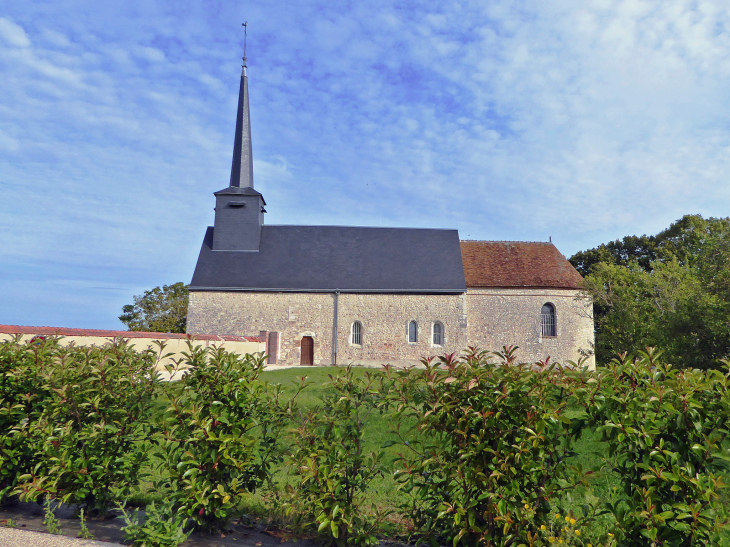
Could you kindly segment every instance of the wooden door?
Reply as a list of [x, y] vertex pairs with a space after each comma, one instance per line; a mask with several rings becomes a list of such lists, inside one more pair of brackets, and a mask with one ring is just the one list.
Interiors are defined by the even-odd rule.
[[313, 355], [314, 345], [313, 338], [309, 336], [304, 336], [301, 341], [301, 358], [300, 365], [313, 365]]
[[268, 355], [267, 364], [277, 364], [278, 356], [278, 350], [279, 332], [269, 332], [268, 335], [267, 351]]

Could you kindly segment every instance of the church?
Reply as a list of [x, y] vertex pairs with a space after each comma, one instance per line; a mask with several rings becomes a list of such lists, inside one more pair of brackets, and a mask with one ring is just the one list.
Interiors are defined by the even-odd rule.
[[300, 365], [389, 364], [404, 366], [418, 363], [422, 357], [459, 352], [471, 345], [492, 351], [508, 345], [517, 345], [520, 361], [577, 361], [587, 354], [585, 365], [594, 368], [592, 303], [579, 295], [581, 276], [552, 243], [460, 240], [458, 230], [438, 229], [329, 226], [264, 225], [266, 203], [262, 194], [254, 189], [247, 68], [245, 55], [240, 83], [233, 158], [229, 186], [215, 193], [215, 225], [207, 228], [190, 286], [187, 332], [192, 335], [256, 336], [266, 341], [269, 364]]

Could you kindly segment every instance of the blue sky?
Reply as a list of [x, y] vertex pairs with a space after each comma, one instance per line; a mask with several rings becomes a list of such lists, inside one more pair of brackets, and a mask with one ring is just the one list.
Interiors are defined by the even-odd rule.
[[463, 239], [548, 241], [549, 236], [565, 256], [629, 234], [656, 233], [684, 214], [730, 215], [730, 18], [723, 2], [664, 0], [390, 2], [268, 1], [227, 2], [134, 0], [122, 1], [2, 2], [0, 12], [0, 323], [117, 329], [122, 306], [149, 287], [190, 280], [206, 225], [213, 222], [214, 192], [228, 185], [243, 40], [241, 22], [249, 21], [248, 49], [255, 187], [266, 196], [268, 224], [328, 224], [457, 228]]

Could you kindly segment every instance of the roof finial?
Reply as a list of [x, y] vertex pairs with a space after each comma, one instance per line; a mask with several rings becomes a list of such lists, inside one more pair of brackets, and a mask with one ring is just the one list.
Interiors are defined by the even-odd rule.
[[242, 24], [244, 28], [244, 48], [243, 63], [242, 67], [243, 69], [243, 73], [245, 76], [247, 65], [246, 49], [247, 41], [247, 26], [248, 22], [247, 21]]

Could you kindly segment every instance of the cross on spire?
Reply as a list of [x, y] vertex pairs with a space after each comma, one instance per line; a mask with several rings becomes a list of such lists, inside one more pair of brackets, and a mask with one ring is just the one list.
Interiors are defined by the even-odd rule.
[[247, 59], [246, 55], [247, 35], [247, 27], [248, 23], [247, 21], [242, 24], [244, 28], [244, 48], [243, 63], [242, 67], [245, 69], [247, 65], [246, 66]]

